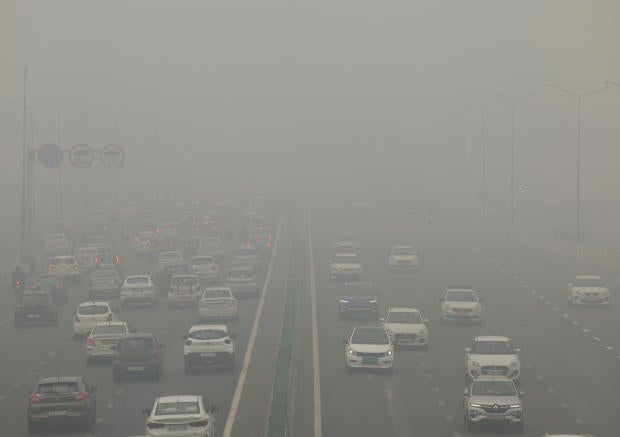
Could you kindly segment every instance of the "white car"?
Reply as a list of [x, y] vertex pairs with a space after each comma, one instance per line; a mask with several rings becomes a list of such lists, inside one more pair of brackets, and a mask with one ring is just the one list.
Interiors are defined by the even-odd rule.
[[230, 332], [227, 326], [222, 324], [209, 324], [207, 325], [195, 325], [190, 328], [188, 333], [185, 337], [184, 352], [184, 368], [185, 372], [190, 372], [195, 366], [217, 365], [221, 365], [233, 370], [235, 362], [235, 348], [233, 340], [234, 334]]
[[198, 255], [191, 258], [190, 263], [191, 268], [198, 276], [201, 282], [218, 282], [220, 275], [220, 269], [213, 256], [207, 255]]
[[157, 305], [157, 295], [155, 287], [150, 276], [148, 275], [128, 275], [125, 279], [120, 292], [121, 305], [124, 306], [130, 303], [149, 303], [153, 305]]
[[339, 232], [336, 236], [333, 246], [336, 252], [348, 252], [359, 253], [360, 249], [360, 244], [358, 239], [353, 233], [347, 232]]
[[156, 399], [152, 409], [146, 409], [142, 412], [148, 416], [145, 426], [146, 437], [215, 437], [215, 419], [214, 414], [219, 408], [207, 404], [202, 396], [192, 395], [179, 395], [177, 396], [164, 396]]
[[388, 266], [391, 271], [416, 271], [418, 268], [419, 259], [417, 250], [413, 246], [399, 245], [392, 248], [388, 256]]
[[79, 304], [73, 316], [73, 328], [74, 338], [78, 338], [86, 336], [90, 333], [93, 327], [98, 323], [108, 322], [117, 320], [116, 314], [113, 310], [109, 302], [101, 301], [93, 301], [91, 302], [83, 302]]
[[337, 253], [330, 261], [330, 280], [345, 280], [352, 281], [359, 280], [363, 273], [363, 266], [358, 254], [354, 253]]
[[199, 303], [198, 310], [200, 320], [219, 319], [235, 319], [238, 315], [238, 303], [231, 290], [229, 287], [207, 287], [204, 291]]
[[609, 285], [605, 284], [599, 276], [588, 276], [583, 275], [579, 276], [576, 276], [572, 283], [568, 283], [567, 296], [569, 305], [597, 305], [609, 307], [611, 302], [610, 299]]
[[48, 265], [48, 274], [54, 276], [62, 277], [67, 282], [79, 283], [81, 279], [80, 274], [80, 267], [74, 255], [65, 255], [63, 256], [54, 256], [50, 261]]
[[514, 380], [517, 384], [520, 379], [520, 360], [519, 355], [522, 350], [513, 348], [511, 340], [507, 337], [501, 336], [478, 336], [473, 339], [471, 347], [465, 348], [465, 361], [466, 375], [467, 379], [473, 379], [483, 375], [502, 375]]
[[415, 308], [397, 307], [387, 308], [385, 318], [381, 320], [384, 322], [384, 326], [392, 342], [396, 346], [412, 346], [424, 348], [428, 348], [429, 340], [429, 333], [426, 324], [428, 320], [424, 319], [419, 311]]
[[224, 245], [219, 237], [203, 237], [200, 241], [199, 246], [199, 250], [201, 254], [213, 256], [219, 261], [223, 260], [225, 257], [225, 249]]
[[467, 322], [480, 324], [482, 320], [481, 315], [482, 310], [481, 305], [482, 300], [474, 289], [468, 286], [450, 286], [447, 290], [444, 296], [440, 297], [441, 307], [441, 323], [452, 322]]
[[468, 432], [473, 431], [474, 425], [485, 423], [503, 424], [515, 428], [517, 432], [522, 433], [524, 429], [524, 410], [521, 399], [524, 393], [518, 391], [514, 381], [504, 376], [495, 376], [483, 375], [471, 381], [470, 385], [463, 391], [464, 398], [463, 403], [465, 425]]
[[391, 373], [393, 369], [394, 359], [394, 350], [388, 334], [385, 328], [381, 326], [365, 326], [353, 328], [350, 336], [344, 340], [345, 346], [345, 366], [348, 371], [358, 368], [373, 369], [381, 369]]
[[225, 281], [226, 286], [230, 288], [235, 296], [242, 295], [250, 295], [258, 297], [261, 292], [258, 283], [257, 273], [254, 267], [249, 265], [243, 266], [233, 267], [227, 270]]
[[102, 235], [92, 235], [85, 237], [82, 241], [82, 246], [85, 247], [104, 247], [109, 246], [108, 242], [106, 237]]
[[98, 250], [93, 247], [81, 247], [74, 250], [74, 255], [82, 271], [93, 270], [97, 267], [98, 259]]
[[65, 254], [71, 251], [71, 244], [70, 240], [67, 235], [63, 233], [58, 234], [49, 234], [46, 238], [44, 245], [43, 252], [46, 254]]
[[260, 259], [259, 254], [257, 248], [248, 243], [248, 244], [238, 248], [232, 253], [231, 257], [231, 261], [234, 266], [240, 266], [251, 265], [257, 268], [260, 266]]
[[170, 307], [175, 307], [181, 305], [196, 305], [201, 297], [202, 294], [199, 277], [194, 274], [189, 274], [185, 275], [176, 275], [172, 276], [169, 287], [168, 296], [168, 302]]
[[86, 345], [86, 361], [88, 365], [92, 360], [101, 358], [106, 359], [113, 357], [113, 346], [115, 346], [118, 339], [130, 333], [130, 329], [125, 321], [111, 321], [109, 322], [97, 323], [92, 329], [87, 338]]
[[183, 262], [183, 258], [181, 252], [177, 251], [164, 251], [159, 254], [157, 262], [158, 267], [160, 270], [164, 267], [169, 264], [175, 264]]

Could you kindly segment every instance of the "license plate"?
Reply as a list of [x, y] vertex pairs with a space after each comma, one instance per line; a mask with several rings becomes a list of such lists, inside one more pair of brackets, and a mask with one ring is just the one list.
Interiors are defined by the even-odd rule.
[[202, 358], [203, 357], [215, 357], [216, 355], [216, 353], [212, 352], [204, 352], [200, 354]]
[[185, 425], [174, 424], [170, 424], [168, 425], [167, 426], [168, 430], [173, 431], [183, 431], [187, 429], [187, 426]]
[[458, 312], [457, 311], [456, 316], [461, 317], [469, 317], [470, 314], [468, 313], [462, 312]]
[[63, 416], [67, 415], [67, 411], [61, 410], [58, 410], [54, 411], [49, 411], [48, 415], [51, 416]]
[[38, 318], [41, 316], [38, 314], [27, 314], [28, 315], [25, 317], [29, 318], [33, 318], [31, 319]]
[[143, 371], [144, 369], [144, 367], [142, 366], [131, 366], [126, 369], [129, 371]]
[[362, 359], [362, 363], [365, 364], [378, 364], [378, 359], [375, 357], [363, 357]]
[[104, 345], [112, 345], [116, 343], [116, 340], [103, 340], [102, 343]]

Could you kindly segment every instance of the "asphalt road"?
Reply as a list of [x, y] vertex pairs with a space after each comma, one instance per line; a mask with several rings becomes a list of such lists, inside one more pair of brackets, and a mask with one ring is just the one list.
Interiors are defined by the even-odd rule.
[[[620, 381], [615, 377], [620, 365], [619, 303], [614, 301], [610, 309], [568, 308], [565, 295], [566, 285], [575, 274], [606, 273], [492, 239], [481, 229], [464, 229], [440, 219], [435, 224], [414, 220], [403, 210], [373, 207], [359, 209], [347, 204], [309, 203], [310, 221], [290, 227], [285, 217], [252, 353], [238, 402], [232, 402], [244, 363], [241, 358], [235, 371], [206, 370], [187, 375], [183, 372], [182, 336], [197, 319], [196, 309], [168, 309], [163, 298], [158, 308], [124, 308], [119, 316], [141, 331], [156, 332], [166, 345], [164, 378], [160, 381], [141, 380], [113, 383], [110, 364], [85, 365], [84, 342], [72, 340], [71, 314], [75, 305], [86, 297], [85, 287], [71, 287], [69, 304], [61, 308], [60, 325], [51, 328], [33, 327], [18, 330], [12, 326], [12, 293], [5, 289], [0, 298], [0, 348], [3, 352], [0, 379], [0, 410], [3, 436], [27, 436], [25, 415], [27, 391], [39, 377], [55, 375], [82, 375], [99, 388], [97, 423], [90, 435], [114, 437], [143, 434], [144, 418], [140, 412], [158, 396], [175, 393], [200, 393], [219, 406], [217, 436], [223, 435], [231, 404], [235, 405], [231, 436], [265, 435], [282, 312], [293, 228], [303, 243], [298, 260], [300, 283], [295, 355], [295, 390], [291, 401], [293, 437], [345, 436], [456, 437], [467, 435], [463, 426], [464, 351], [476, 334], [508, 335], [522, 351], [522, 388], [525, 392], [525, 436], [541, 436], [548, 433], [591, 433], [601, 437], [618, 435], [614, 419], [619, 406]], [[394, 374], [345, 371], [343, 338], [354, 325], [376, 323], [371, 320], [337, 320], [337, 290], [341, 284], [329, 280], [327, 272], [334, 235], [345, 229], [359, 234], [366, 271], [364, 276], [381, 290], [381, 307], [398, 305], [418, 307], [429, 320], [430, 344], [429, 350], [396, 350]], [[439, 296], [451, 284], [474, 284], [483, 297], [483, 326], [448, 326], [439, 324]], [[391, 245], [413, 243], [420, 249], [421, 269], [414, 273], [389, 273], [385, 262]], [[245, 355], [260, 300], [248, 299], [240, 302], [240, 318], [234, 325], [239, 359]], [[133, 257], [128, 246], [114, 242], [128, 264], [127, 273], [153, 273], [154, 265]], [[315, 273], [318, 368], [314, 362], [312, 335], [312, 267]], [[315, 371], [320, 381], [319, 416], [314, 409]], [[85, 435], [69, 428], [49, 429], [52, 435]], [[479, 435], [505, 434], [502, 430], [489, 429]], [[618, 290], [614, 277], [609, 282]]]

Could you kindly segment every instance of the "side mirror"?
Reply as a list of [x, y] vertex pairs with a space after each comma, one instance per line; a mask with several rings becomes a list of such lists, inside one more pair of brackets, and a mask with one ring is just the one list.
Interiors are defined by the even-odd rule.
[[464, 352], [467, 353], [471, 353], [471, 348], [468, 347], [464, 349]]
[[191, 340], [186, 340], [185, 343], [185, 345], [190, 346], [192, 344]]
[[151, 410], [150, 408], [146, 408], [142, 410], [142, 414], [147, 416], [151, 414]]
[[523, 391], [519, 391], [519, 397], [523, 397], [525, 396], [525, 392]]

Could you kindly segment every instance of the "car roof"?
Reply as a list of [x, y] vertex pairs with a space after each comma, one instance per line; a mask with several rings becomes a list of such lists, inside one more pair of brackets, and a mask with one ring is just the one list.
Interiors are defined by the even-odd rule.
[[487, 335], [483, 336], [476, 336], [473, 341], [481, 341], [479, 342], [486, 341], [499, 341], [510, 342], [511, 340], [507, 337], [503, 336], [491, 335]]
[[164, 396], [157, 398], [156, 403], [164, 403], [185, 402], [197, 402], [202, 397], [198, 395], [170, 395], [168, 396]]
[[102, 305], [109, 306], [111, 305], [109, 301], [86, 301], [78, 304], [78, 307], [90, 305]]
[[79, 382], [83, 380], [83, 378], [79, 376], [58, 376], [56, 377], [48, 377], [40, 379], [37, 383], [38, 384], [42, 384], [58, 382]]
[[336, 256], [347, 256], [354, 257], [358, 257], [360, 256], [356, 253], [352, 252], [339, 252], [334, 255]]
[[142, 332], [138, 332], [140, 333], [130, 333], [121, 338], [121, 340], [123, 339], [142, 338], [154, 338], [155, 336], [154, 334], [150, 333]]
[[227, 325], [223, 324], [204, 324], [200, 325], [194, 325], [189, 328], [189, 333], [196, 332], [194, 331], [207, 330], [209, 329], [214, 330], [222, 330], [228, 332], [229, 330]]
[[179, 275], [174, 275], [170, 278], [173, 279], [183, 277], [190, 277], [198, 279], [198, 275], [194, 274], [177, 274]]
[[473, 380], [476, 381], [508, 381], [513, 382], [513, 380], [503, 375], [479, 375]]
[[410, 307], [392, 307], [388, 308], [389, 313], [390, 312], [405, 312], [416, 313], [420, 313], [420, 311], [418, 309]]
[[103, 326], [127, 326], [127, 322], [125, 321], [108, 321], [104, 322], [99, 322], [94, 325], [94, 327]]
[[601, 279], [601, 277], [600, 276], [588, 275], [578, 275], [574, 277], [577, 279]]
[[130, 278], [151, 278], [151, 276], [147, 274], [135, 274], [133, 275], [129, 275], [125, 277], [125, 281], [126, 280]]

